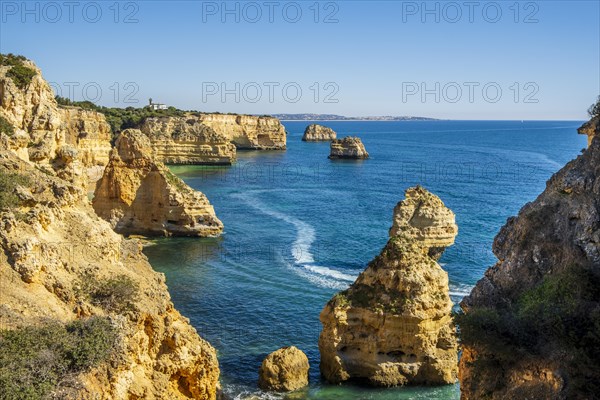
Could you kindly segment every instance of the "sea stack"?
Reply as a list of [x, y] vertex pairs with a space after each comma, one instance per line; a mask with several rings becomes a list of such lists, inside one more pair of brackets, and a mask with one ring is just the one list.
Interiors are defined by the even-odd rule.
[[337, 136], [335, 131], [331, 128], [316, 124], [311, 124], [305, 129], [304, 134], [301, 141], [330, 141], [336, 139]]
[[300, 350], [293, 346], [288, 347], [284, 347], [268, 355], [264, 360], [259, 370], [259, 387], [264, 390], [271, 391], [285, 392], [297, 390], [308, 385], [309, 375], [309, 362], [307, 356]]
[[451, 384], [457, 380], [457, 340], [451, 315], [452, 303], [449, 296], [448, 275], [437, 262], [444, 248], [453, 244], [457, 231], [454, 214], [443, 203], [440, 198], [419, 186], [406, 190], [406, 198], [394, 208], [394, 222], [387, 245], [348, 289], [335, 295], [319, 315], [323, 326], [319, 341], [321, 357], [321, 373], [329, 383], [339, 383], [349, 380], [365, 381], [374, 386], [388, 387], [409, 384]]
[[122, 132], [117, 140], [102, 178], [98, 183], [93, 201], [93, 207], [98, 215], [109, 222], [118, 233], [127, 234], [178, 236], [215, 236], [222, 232], [223, 226], [205, 195], [192, 189], [172, 173], [161, 163], [154, 159], [150, 140], [137, 129], [129, 129]]
[[366, 150], [360, 138], [348, 136], [341, 139], [335, 139], [331, 141], [329, 159], [366, 159], [370, 157]]

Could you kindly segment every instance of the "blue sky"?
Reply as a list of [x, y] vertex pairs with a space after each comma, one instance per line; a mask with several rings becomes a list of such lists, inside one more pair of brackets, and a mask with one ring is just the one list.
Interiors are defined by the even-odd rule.
[[277, 113], [333, 113], [345, 115], [411, 115], [455, 119], [586, 119], [586, 110], [600, 93], [600, 1], [405, 2], [401, 1], [258, 1], [254, 2], [190, 1], [84, 1], [28, 2], [0, 1], [0, 51], [22, 54], [35, 61], [56, 90], [77, 100], [89, 99], [104, 105], [139, 106], [146, 104], [149, 98], [185, 109], [262, 114]]

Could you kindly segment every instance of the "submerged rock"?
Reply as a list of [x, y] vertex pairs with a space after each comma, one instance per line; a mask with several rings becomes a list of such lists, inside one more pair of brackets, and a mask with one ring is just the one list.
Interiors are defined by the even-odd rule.
[[353, 379], [364, 380], [375, 386], [393, 386], [409, 384], [443, 384], [456, 382], [457, 373], [457, 342], [451, 315], [452, 304], [449, 294], [447, 274], [436, 261], [444, 248], [453, 244], [457, 231], [454, 215], [439, 198], [419, 186], [406, 190], [406, 199], [399, 203], [394, 210], [394, 222], [387, 245], [348, 289], [335, 295], [319, 315], [323, 326], [319, 341], [321, 357], [321, 374], [332, 384]]
[[98, 215], [109, 222], [117, 232], [125, 234], [170, 235], [185, 236], [214, 236], [222, 233], [223, 225], [216, 216], [213, 209], [205, 195], [192, 189], [172, 173], [161, 163], [154, 160], [150, 140], [138, 130], [129, 129], [122, 132], [118, 138], [103, 176], [98, 183], [93, 201], [93, 205]]
[[366, 159], [370, 157], [366, 150], [360, 138], [348, 136], [341, 139], [335, 139], [331, 141], [329, 159]]
[[280, 391], [280, 392], [297, 390], [308, 385], [309, 375], [309, 362], [307, 357], [302, 351], [292, 345], [291, 347], [284, 347], [268, 355], [263, 362], [259, 370], [259, 387], [264, 390], [271, 391]]
[[316, 124], [311, 124], [305, 129], [304, 134], [301, 141], [328, 141], [336, 139], [336, 132], [331, 128]]

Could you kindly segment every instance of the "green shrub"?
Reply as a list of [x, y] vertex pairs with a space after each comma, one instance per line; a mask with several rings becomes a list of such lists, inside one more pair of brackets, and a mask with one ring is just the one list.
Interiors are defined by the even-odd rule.
[[13, 135], [15, 131], [13, 125], [7, 120], [4, 117], [0, 116], [0, 133], [4, 133], [8, 135], [8, 136], [12, 136]]
[[26, 61], [25, 57], [21, 55], [15, 55], [11, 53], [7, 54], [0, 54], [0, 65], [3, 66], [15, 66], [20, 65], [22, 66], [24, 61]]
[[0, 331], [0, 391], [2, 399], [8, 400], [48, 398], [50, 394], [70, 378], [74, 379], [76, 375], [107, 360], [110, 356], [116, 340], [116, 332], [110, 321], [104, 318], [94, 317], [88, 319], [75, 321], [66, 325], [54, 323], [39, 327], [28, 327], [10, 331]]
[[588, 113], [591, 119], [592, 118], [600, 116], [600, 96], [598, 96], [598, 98], [595, 104], [591, 105], [589, 109], [588, 108]]
[[600, 275], [594, 271], [577, 266], [572, 266], [561, 272], [548, 275], [536, 286], [523, 292], [512, 306], [501, 308], [472, 308], [467, 314], [459, 313], [455, 317], [462, 343], [493, 355], [494, 359], [507, 363], [516, 362], [526, 356], [547, 358], [559, 360], [563, 366], [568, 384], [567, 391], [572, 398], [600, 392], [600, 333]]
[[6, 75], [12, 79], [16, 86], [22, 89], [26, 88], [36, 74], [35, 70], [24, 65], [25, 57], [19, 55], [7, 54], [0, 54], [0, 65], [5, 66], [11, 66]]
[[103, 280], [98, 281], [93, 276], [87, 275], [76, 283], [76, 291], [88, 299], [93, 304], [100, 307], [106, 311], [121, 314], [134, 309], [138, 296], [139, 288], [136, 282], [126, 275], [121, 275]]
[[26, 67], [22, 65], [16, 65], [9, 70], [6, 75], [11, 78], [17, 87], [21, 89], [25, 89], [31, 82], [32, 78], [36, 75], [36, 71], [30, 68]]
[[16, 190], [17, 186], [26, 186], [30, 184], [29, 178], [21, 174], [4, 171], [0, 171], [0, 209], [13, 208], [19, 205], [20, 201], [16, 194]]

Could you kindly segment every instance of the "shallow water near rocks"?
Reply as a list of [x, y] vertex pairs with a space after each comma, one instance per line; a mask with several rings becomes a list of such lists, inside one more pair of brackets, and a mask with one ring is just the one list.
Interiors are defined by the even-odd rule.
[[[454, 246], [447, 249], [440, 262], [449, 275], [451, 299], [457, 303], [496, 260], [491, 250], [493, 239], [500, 227], [526, 203], [543, 191], [546, 180], [586, 146], [586, 137], [576, 134], [581, 121], [468, 121], [324, 122], [341, 136], [359, 135], [372, 159], [362, 161], [328, 161], [329, 144], [301, 142], [302, 133], [309, 122], [283, 122], [288, 132], [288, 150], [284, 152], [238, 152], [238, 164], [231, 167], [176, 166], [171, 169], [190, 185], [206, 194], [225, 226], [223, 237], [203, 239], [159, 239], [145, 250], [153, 267], [166, 275], [170, 293], [176, 306], [218, 351], [224, 393], [234, 398], [347, 399], [459, 399], [459, 386], [372, 389], [353, 385], [331, 386], [321, 381], [318, 370], [319, 357], [317, 345], [320, 330], [319, 313], [333, 294], [349, 285], [386, 243], [394, 207], [408, 187], [420, 184], [440, 197], [456, 214], [459, 233]], [[258, 367], [268, 353], [286, 345], [295, 345], [308, 354], [311, 365], [310, 388], [286, 396], [262, 393], [257, 389]]]

